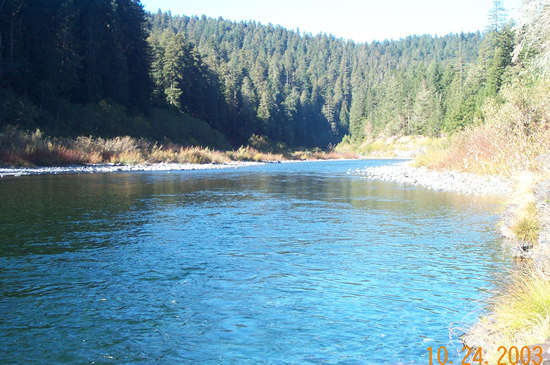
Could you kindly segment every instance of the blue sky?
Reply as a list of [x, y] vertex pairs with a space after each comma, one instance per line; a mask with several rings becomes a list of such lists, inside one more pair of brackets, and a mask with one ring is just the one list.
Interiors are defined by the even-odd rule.
[[[487, 23], [487, 14], [494, 0], [361, 0], [279, 0], [275, 1], [251, 0], [141, 0], [146, 10], [156, 12], [159, 8], [165, 11], [171, 10], [172, 14], [207, 16], [216, 18], [220, 16], [226, 19], [238, 21], [243, 20], [253, 20], [266, 24], [270, 23], [281, 25], [289, 29], [294, 29], [315, 34], [322, 32], [331, 33], [335, 36], [360, 42], [370, 42], [374, 40], [397, 39], [414, 34], [444, 35], [453, 32], [483, 30]], [[511, 16], [516, 16], [521, 0], [503, 0], [504, 5]]]

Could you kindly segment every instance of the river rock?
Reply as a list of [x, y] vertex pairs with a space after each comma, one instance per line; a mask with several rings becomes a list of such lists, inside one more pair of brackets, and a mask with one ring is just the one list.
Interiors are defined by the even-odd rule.
[[505, 195], [509, 194], [512, 190], [510, 185], [507, 181], [495, 176], [484, 176], [467, 173], [462, 173], [450, 171], [432, 171], [422, 167], [418, 168], [410, 165], [410, 162], [405, 162], [382, 166], [368, 167], [356, 173], [366, 179], [386, 181], [392, 181], [405, 184], [418, 185], [434, 190], [441, 191], [450, 191], [465, 194], [482, 194]]

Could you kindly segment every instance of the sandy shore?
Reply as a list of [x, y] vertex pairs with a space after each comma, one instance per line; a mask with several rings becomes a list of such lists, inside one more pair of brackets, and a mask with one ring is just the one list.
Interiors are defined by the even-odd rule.
[[350, 173], [360, 175], [366, 179], [385, 181], [391, 181], [406, 184], [419, 185], [433, 190], [442, 191], [450, 191], [465, 194], [481, 194], [508, 195], [513, 191], [510, 182], [495, 176], [484, 176], [467, 173], [463, 173], [448, 171], [441, 172], [437, 171], [431, 171], [425, 168], [420, 168], [414, 167], [407, 161], [384, 166], [370, 167], [360, 170], [350, 171]]
[[40, 174], [57, 174], [80, 173], [101, 173], [122, 172], [145, 171], [171, 171], [194, 170], [217, 169], [239, 168], [241, 167], [259, 165], [264, 163], [254, 162], [230, 162], [232, 163], [214, 164], [189, 164], [167, 163], [148, 164], [126, 165], [104, 164], [77, 166], [51, 167], [21, 168], [0, 168], [0, 177], [7, 176], [39, 175]]

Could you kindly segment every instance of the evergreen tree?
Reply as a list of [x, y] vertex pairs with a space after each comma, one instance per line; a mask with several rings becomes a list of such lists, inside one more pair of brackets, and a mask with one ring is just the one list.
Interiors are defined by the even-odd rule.
[[[436, 135], [442, 131], [450, 132], [464, 127], [483, 115], [480, 108], [485, 98], [496, 96], [512, 63], [514, 32], [506, 17], [501, 1], [495, 1], [489, 13], [489, 27], [486, 33], [452, 34], [442, 37], [412, 36], [399, 40], [359, 44], [324, 34], [299, 34], [281, 27], [249, 22], [233, 22], [218, 18], [176, 16], [161, 12], [146, 14], [137, 0], [0, 0], [0, 91], [8, 96], [0, 106], [0, 121], [22, 121], [19, 105], [27, 106], [24, 127], [43, 126], [68, 130], [67, 134], [83, 132], [108, 135], [138, 130], [124, 115], [147, 113], [153, 108], [165, 108], [185, 113], [202, 120], [225, 135], [235, 145], [246, 143], [252, 134], [263, 135], [274, 142], [284, 142], [293, 146], [323, 146], [338, 142], [348, 133], [354, 142], [381, 133], [401, 135], [419, 133]], [[67, 105], [92, 106], [94, 117], [70, 117]], [[115, 112], [123, 117], [109, 120], [104, 115]]]

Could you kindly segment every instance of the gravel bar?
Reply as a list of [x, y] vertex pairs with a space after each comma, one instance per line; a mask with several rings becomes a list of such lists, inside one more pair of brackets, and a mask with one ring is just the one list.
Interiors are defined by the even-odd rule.
[[0, 177], [7, 176], [39, 175], [42, 174], [58, 174], [81, 173], [105, 173], [122, 172], [145, 171], [171, 171], [194, 170], [217, 169], [238, 168], [247, 166], [251, 166], [263, 164], [258, 162], [230, 162], [232, 163], [214, 164], [190, 164], [168, 163], [145, 164], [129, 165], [106, 164], [78, 165], [58, 167], [15, 168], [0, 168]]
[[457, 192], [463, 194], [490, 195], [509, 195], [512, 191], [511, 183], [497, 176], [488, 176], [450, 171], [432, 171], [422, 167], [412, 167], [410, 161], [406, 161], [390, 165], [371, 167], [350, 171], [348, 173], [362, 176], [362, 178], [371, 180], [388, 181], [422, 186], [437, 191], [444, 191]]

